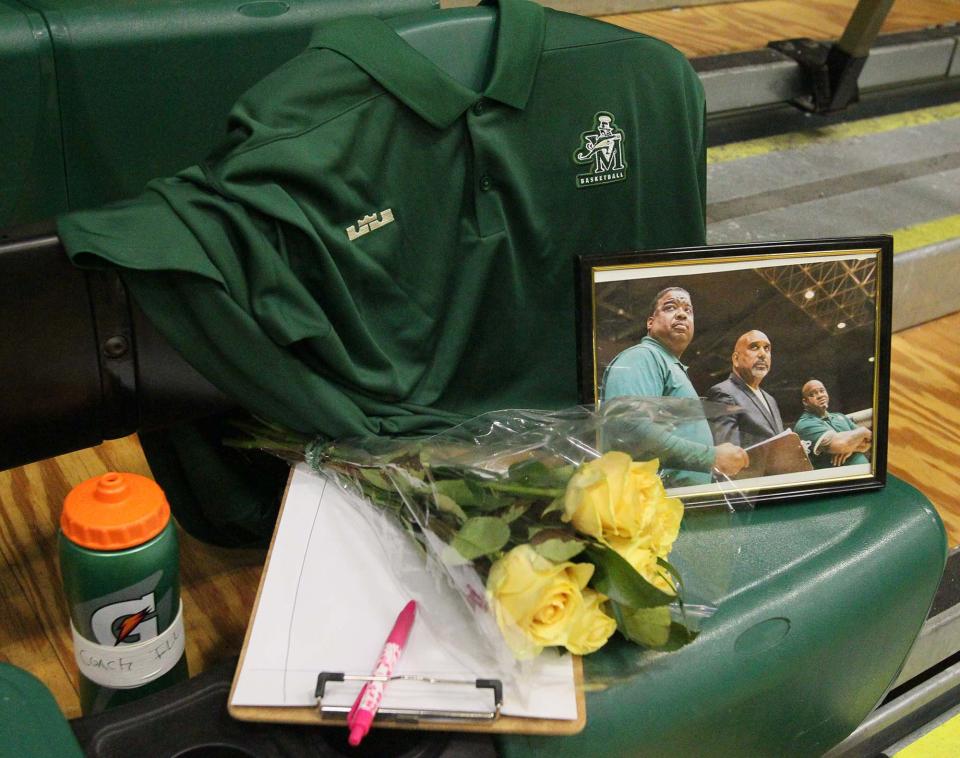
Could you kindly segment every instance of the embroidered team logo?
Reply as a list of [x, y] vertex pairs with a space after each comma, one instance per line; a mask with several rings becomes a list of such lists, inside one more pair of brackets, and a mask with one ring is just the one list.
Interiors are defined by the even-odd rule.
[[615, 125], [613, 113], [600, 112], [595, 115], [595, 124], [594, 129], [581, 134], [581, 145], [574, 154], [574, 161], [579, 164], [589, 164], [592, 169], [587, 173], [576, 176], [577, 188], [579, 188], [625, 180], [627, 166], [623, 155], [624, 143], [624, 132]]

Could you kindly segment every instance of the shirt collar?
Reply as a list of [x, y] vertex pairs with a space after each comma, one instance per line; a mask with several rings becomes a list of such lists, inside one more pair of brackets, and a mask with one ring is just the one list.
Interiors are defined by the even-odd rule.
[[647, 335], [642, 338], [641, 343], [645, 343], [657, 350], [670, 362], [675, 363], [682, 368], [685, 373], [688, 369], [688, 366], [680, 361], [681, 360], [665, 346], [653, 337]]
[[494, 64], [485, 92], [477, 93], [459, 83], [404, 41], [386, 22], [374, 17], [351, 17], [338, 20], [318, 29], [309, 47], [330, 49], [345, 56], [365, 71], [386, 89], [436, 128], [447, 128], [481, 97], [498, 101], [519, 110], [525, 107], [532, 89], [543, 44], [545, 16], [543, 7], [527, 0], [486, 0], [481, 4], [499, 6]]

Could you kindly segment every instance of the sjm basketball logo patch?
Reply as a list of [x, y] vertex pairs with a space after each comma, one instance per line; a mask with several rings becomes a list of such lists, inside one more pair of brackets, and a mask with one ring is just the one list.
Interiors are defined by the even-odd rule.
[[627, 167], [624, 157], [624, 132], [615, 125], [613, 114], [601, 111], [595, 115], [594, 129], [581, 133], [581, 145], [575, 152], [573, 158], [576, 163], [590, 165], [591, 169], [588, 173], [580, 174], [576, 177], [577, 187], [581, 188], [625, 180]]

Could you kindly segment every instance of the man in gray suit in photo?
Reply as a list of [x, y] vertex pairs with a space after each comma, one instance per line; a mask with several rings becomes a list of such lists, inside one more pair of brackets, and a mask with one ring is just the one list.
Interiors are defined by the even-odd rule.
[[747, 448], [784, 431], [782, 420], [776, 400], [768, 393], [760, 388], [760, 384], [772, 367], [772, 350], [770, 341], [764, 333], [757, 330], [751, 330], [740, 336], [736, 343], [732, 356], [732, 370], [728, 379], [711, 387], [707, 395], [708, 400], [741, 407], [739, 411], [713, 419], [710, 423], [716, 444], [728, 442], [743, 448]]

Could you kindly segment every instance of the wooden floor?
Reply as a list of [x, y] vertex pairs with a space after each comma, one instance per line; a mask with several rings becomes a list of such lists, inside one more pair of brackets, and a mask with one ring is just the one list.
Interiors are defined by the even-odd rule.
[[900, 332], [893, 337], [891, 372], [890, 425], [888, 451], [890, 472], [919, 488], [934, 504], [946, 526], [951, 547], [960, 546], [960, 312]]
[[[75, 483], [112, 469], [150, 474], [134, 436], [79, 452], [0, 473], [0, 660], [22, 667], [42, 679], [69, 718], [79, 714], [72, 649], [56, 562], [57, 520], [63, 498]], [[959, 313], [894, 335], [890, 417], [889, 470], [920, 488], [934, 503], [948, 527], [951, 545], [960, 543], [960, 359], [960, 317]], [[803, 36], [828, 38], [837, 36], [855, 0], [760, 0], [753, 2], [621, 16], [613, 20], [669, 40], [690, 55], [704, 55], [762, 46], [769, 39]], [[216, 549], [181, 534], [181, 572], [189, 665], [194, 673], [239, 652], [256, 591], [264, 552]], [[947, 20], [960, 20], [960, 0], [899, 0], [885, 28], [889, 31], [921, 27]]]
[[[827, 40], [838, 40], [858, 0], [754, 0], [747, 2], [699, 6], [599, 17], [606, 21], [657, 37], [672, 44], [691, 58], [764, 48], [769, 41], [800, 37]], [[916, 30], [940, 24], [960, 21], [960, 0], [896, 0], [881, 29], [882, 34]]]

